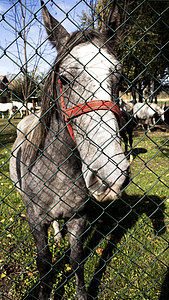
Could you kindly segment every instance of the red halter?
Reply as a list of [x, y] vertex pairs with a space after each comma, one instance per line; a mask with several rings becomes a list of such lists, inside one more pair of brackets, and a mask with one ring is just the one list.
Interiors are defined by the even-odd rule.
[[58, 81], [60, 88], [61, 108], [64, 115], [68, 130], [70, 135], [74, 142], [75, 140], [73, 130], [71, 125], [69, 121], [70, 121], [70, 119], [78, 116], [82, 114], [96, 110], [110, 110], [113, 112], [120, 118], [121, 116], [120, 108], [118, 106], [115, 102], [113, 102], [106, 100], [95, 100], [84, 103], [74, 106], [71, 108], [66, 109], [64, 101], [62, 85], [62, 84], [60, 77]]

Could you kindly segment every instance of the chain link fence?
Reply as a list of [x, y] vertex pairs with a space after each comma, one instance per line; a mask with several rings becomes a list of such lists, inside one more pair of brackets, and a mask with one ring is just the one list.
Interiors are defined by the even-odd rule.
[[0, 50], [1, 59], [0, 92], [0, 198], [0, 271], [0, 299], [154, 299], [169, 300], [168, 274], [169, 188], [169, 95], [169, 63], [168, 59], [169, 47], [168, 31], [169, 23], [169, 2], [149, 0], [135, 1], [75, 1], [69, 2], [47, 1], [43, 2], [27, 0], [23, 1], [1, 1], [0, 8], [1, 43]]

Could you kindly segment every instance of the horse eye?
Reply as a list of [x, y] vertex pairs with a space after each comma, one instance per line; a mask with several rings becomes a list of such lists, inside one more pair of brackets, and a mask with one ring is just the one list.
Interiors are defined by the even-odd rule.
[[71, 82], [66, 78], [68, 77], [63, 76], [65, 75], [60, 75], [60, 78], [63, 85], [69, 84]]

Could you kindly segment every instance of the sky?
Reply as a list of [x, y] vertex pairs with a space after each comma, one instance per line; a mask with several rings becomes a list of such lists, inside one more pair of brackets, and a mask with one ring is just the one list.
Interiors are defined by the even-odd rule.
[[[22, 61], [24, 61], [23, 44], [23, 39], [17, 34], [16, 36], [16, 25], [13, 20], [16, 15], [14, 11], [18, 4], [15, 4], [19, 1], [12, 0], [0, 0], [0, 75], [4, 75], [17, 74], [21, 71]], [[27, 47], [27, 54], [29, 62], [29, 71], [33, 69], [38, 59], [38, 72], [45, 72], [50, 69], [52, 62], [56, 56], [56, 50], [50, 45], [49, 41], [43, 42], [46, 40], [47, 36], [44, 26], [42, 24], [42, 13], [40, 9], [40, 0], [27, 0], [27, 8], [34, 12], [33, 13], [37, 12], [36, 16], [40, 23], [35, 19], [33, 14], [29, 14], [27, 10], [27, 23], [31, 20], [30, 27], [28, 24], [27, 28], [29, 28], [29, 35], [27, 40], [29, 44]], [[58, 0], [54, 2], [58, 5], [52, 4], [51, 0], [44, 0], [45, 3], [50, 12], [59, 22], [65, 20], [62, 24], [67, 30], [69, 32], [75, 31], [80, 24], [80, 19], [79, 17], [84, 9], [86, 11], [87, 7], [86, 3], [82, 0]], [[68, 18], [66, 18], [66, 14], [64, 14], [68, 12]], [[38, 49], [38, 55], [36, 55], [36, 49]], [[22, 25], [22, 18], [20, 18], [20, 22]], [[22, 0], [23, 4], [26, 0]], [[15, 5], [11, 5], [12, 1]], [[29, 16], [32, 19], [28, 19]], [[42, 46], [38, 46], [42, 43]]]

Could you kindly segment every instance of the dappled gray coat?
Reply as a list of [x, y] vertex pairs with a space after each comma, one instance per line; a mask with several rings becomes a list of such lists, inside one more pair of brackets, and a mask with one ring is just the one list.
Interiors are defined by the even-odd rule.
[[108, 29], [104, 25], [102, 34], [95, 31], [91, 31], [83, 33], [77, 32], [71, 35], [52, 17], [44, 5], [43, 10], [43, 17], [50, 41], [57, 48], [58, 54], [53, 67], [46, 80], [42, 102], [41, 111], [37, 115], [31, 115], [22, 120], [18, 127], [18, 134], [12, 150], [10, 164], [10, 172], [12, 180], [21, 194], [27, 210], [27, 215], [31, 230], [35, 240], [38, 254], [37, 261], [37, 266], [40, 273], [40, 281], [39, 300], [48, 300], [51, 290], [52, 272], [51, 254], [47, 246], [47, 230], [52, 220], [65, 219], [68, 232], [71, 252], [70, 256], [72, 269], [76, 273], [77, 299], [87, 299], [87, 295], [84, 287], [82, 238], [85, 227], [86, 214], [85, 209], [86, 202], [90, 200], [91, 194], [97, 201], [115, 200], [129, 181], [130, 167], [121, 148], [118, 123], [116, 114], [109, 110], [92, 111], [72, 119], [71, 124], [74, 134], [75, 142], [69, 135], [60, 101], [61, 90], [58, 84], [58, 78], [62, 80], [63, 95], [66, 109], [89, 100], [97, 99], [111, 101], [116, 98], [121, 71], [121, 65], [112, 53], [112, 40], [107, 41], [112, 35], [110, 27], [116, 27], [119, 22], [118, 9], [113, 6], [108, 18]]

